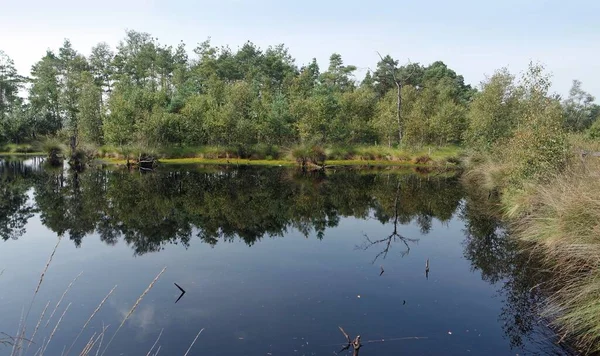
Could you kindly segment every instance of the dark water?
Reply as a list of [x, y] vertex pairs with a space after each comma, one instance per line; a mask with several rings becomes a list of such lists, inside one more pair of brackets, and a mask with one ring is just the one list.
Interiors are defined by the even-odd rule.
[[[189, 355], [332, 355], [346, 339], [338, 329], [340, 325], [353, 337], [360, 333], [364, 345], [359, 355], [483, 355], [564, 354], [538, 316], [537, 307], [541, 299], [532, 277], [532, 262], [517, 254], [497, 221], [485, 213], [484, 201], [461, 186], [458, 178], [428, 177], [392, 170], [377, 172], [347, 170], [309, 175], [285, 168], [219, 168], [175, 167], [148, 174], [118, 170], [92, 169], [80, 173], [44, 168], [33, 161], [1, 161], [0, 172], [0, 272], [0, 331], [15, 336], [22, 314], [27, 312], [42, 271], [60, 235], [62, 238], [26, 321], [29, 338], [47, 302], [51, 302], [28, 354], [32, 356], [52, 333], [65, 308], [70, 305], [44, 354], [57, 355], [70, 346], [94, 310], [113, 287], [119, 285], [82, 334], [69, 354], [78, 355], [92, 336], [108, 325], [100, 355], [113, 337], [105, 355], [146, 355], [162, 330], [160, 355], [183, 355], [201, 329], [205, 328]], [[167, 269], [114, 338], [114, 333], [144, 290], [166, 265]], [[70, 282], [81, 273], [46, 326], [48, 318]], [[175, 304], [180, 293], [175, 282], [188, 292]], [[0, 354], [11, 354], [11, 346], [0, 346]], [[426, 276], [425, 265], [429, 258], [430, 270]]]

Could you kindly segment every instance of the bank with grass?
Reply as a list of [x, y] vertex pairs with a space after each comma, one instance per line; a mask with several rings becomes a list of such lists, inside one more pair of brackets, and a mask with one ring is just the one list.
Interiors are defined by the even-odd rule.
[[600, 352], [600, 157], [589, 153], [600, 152], [600, 142], [576, 136], [568, 138], [569, 150], [560, 168], [540, 176], [521, 179], [517, 185], [514, 177], [515, 163], [508, 159], [490, 155], [472, 154], [466, 161], [466, 170], [462, 178], [470, 189], [478, 189], [491, 199], [498, 198], [494, 213], [502, 216], [509, 226], [511, 236], [518, 240], [523, 252], [540, 256], [545, 270], [550, 271], [551, 279], [540, 283], [538, 287], [544, 290], [547, 297], [543, 307], [544, 313], [539, 317], [549, 320], [562, 340], [566, 340], [584, 354]]
[[315, 145], [287, 147], [257, 145], [246, 148], [207, 146], [203, 147], [165, 148], [132, 147], [118, 148], [104, 146], [93, 150], [96, 157], [107, 162], [119, 164], [126, 164], [128, 160], [132, 162], [141, 156], [146, 157], [153, 157], [163, 164], [204, 164], [227, 165], [257, 165], [298, 166], [308, 168], [319, 168], [335, 166], [413, 166], [459, 168], [460, 160], [463, 150], [460, 146], [428, 147], [405, 149], [400, 149], [377, 146], [354, 146], [350, 147], [320, 146]]

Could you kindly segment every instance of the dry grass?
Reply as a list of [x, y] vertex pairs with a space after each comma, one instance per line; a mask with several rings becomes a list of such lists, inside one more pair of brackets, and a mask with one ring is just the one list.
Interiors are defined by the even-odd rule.
[[68, 285], [66, 289], [57, 303], [55, 307], [47, 321], [44, 327], [48, 327], [49, 324], [56, 312], [63, 300], [65, 296], [72, 286], [83, 273], [82, 271], [79, 275], [74, 278], [72, 282]]
[[93, 312], [85, 323], [75, 339], [67, 351], [66, 350], [65, 356], [67, 356], [83, 332], [97, 313], [112, 294], [116, 288], [116, 284], [100, 303]]
[[192, 342], [188, 349], [184, 355], [185, 356], [187, 356], [193, 347], [195, 343], [200, 335], [204, 330], [204, 328], [202, 328], [196, 336]]
[[134, 312], [145, 296], [151, 289], [165, 271], [167, 267], [164, 267], [158, 275], [154, 279], [136, 301], [135, 303], [124, 319], [119, 326], [109, 341], [101, 355], [104, 355], [117, 334], [128, 319]]
[[56, 332], [62, 321], [65, 315], [69, 309], [72, 304], [73, 303], [69, 303], [62, 314], [49, 337], [47, 342], [44, 347], [44, 345], [42, 345], [43, 348], [40, 354], [40, 356], [43, 356], [47, 348]]
[[[35, 301], [35, 299], [42, 285], [46, 274], [51, 264], [61, 240], [59, 238], [41, 274], [30, 304], [27, 313], [23, 309], [15, 337], [2, 333], [3, 337], [0, 337], [0, 345], [8, 346], [12, 347], [10, 355], [13, 356], [27, 355], [30, 346], [34, 343], [34, 339], [38, 331], [50, 304], [49, 300], [41, 313], [34, 330], [31, 339], [25, 338], [27, 321], [28, 316]], [[95, 332], [90, 338], [79, 354], [81, 356], [89, 356], [94, 349], [96, 349], [96, 356], [104, 354], [119, 331], [125, 323], [135, 311], [143, 299], [157, 282], [166, 269], [166, 266], [154, 279], [137, 300], [120, 325], [113, 335], [109, 342], [101, 353], [102, 345], [108, 326], [103, 326], [100, 333]], [[43, 356], [58, 330], [65, 316], [73, 303], [69, 303], [54, 326], [49, 336], [44, 338], [34, 355]], [[89, 324], [115, 290], [116, 285], [104, 298], [89, 317], [68, 349], [64, 344], [62, 355], [67, 356]], [[46, 324], [48, 326], [55, 312], [60, 306], [66, 295], [76, 281], [81, 276], [82, 272], [69, 284], [56, 305]], [[200, 332], [190, 347], [191, 348], [200, 334]], [[23, 347], [26, 342], [28, 346], [26, 349]], [[160, 347], [154, 354], [158, 354]], [[151, 350], [156, 346], [156, 342]]]

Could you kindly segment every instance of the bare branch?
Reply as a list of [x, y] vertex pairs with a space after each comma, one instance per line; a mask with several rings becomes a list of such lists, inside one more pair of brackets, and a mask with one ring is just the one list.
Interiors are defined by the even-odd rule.
[[340, 325], [339, 328], [342, 333], [346, 338], [348, 341], [349, 344], [351, 342], [351, 338], [349, 336]]

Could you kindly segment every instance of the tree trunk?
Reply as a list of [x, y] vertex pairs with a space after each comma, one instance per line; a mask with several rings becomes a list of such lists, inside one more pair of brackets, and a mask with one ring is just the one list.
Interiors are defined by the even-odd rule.
[[401, 103], [402, 105], [401, 90], [402, 86], [400, 82], [396, 81], [397, 91], [397, 118], [398, 130], [399, 146], [401, 145], [402, 141], [402, 133], [401, 114]]

